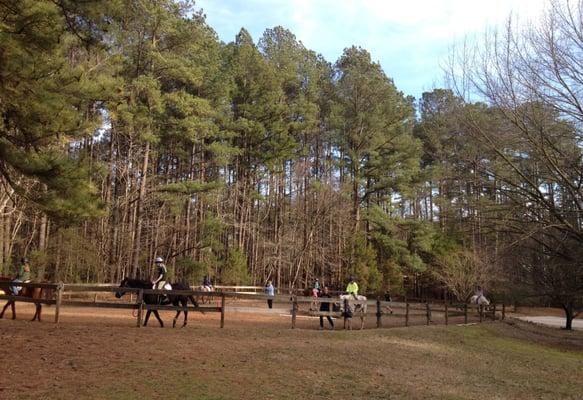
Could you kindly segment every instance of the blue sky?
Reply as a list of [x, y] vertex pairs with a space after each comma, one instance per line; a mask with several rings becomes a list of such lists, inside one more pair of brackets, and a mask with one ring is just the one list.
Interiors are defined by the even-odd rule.
[[204, 10], [208, 22], [217, 32], [221, 40], [231, 42], [241, 27], [245, 27], [257, 42], [265, 29], [281, 25], [293, 32], [308, 48], [322, 54], [328, 61], [333, 62], [341, 55], [344, 48], [354, 44], [369, 50], [374, 61], [379, 61], [387, 75], [393, 78], [397, 87], [406, 94], [419, 98], [422, 92], [443, 85], [443, 73], [441, 67], [445, 63], [450, 46], [466, 36], [477, 37], [487, 28], [503, 23], [511, 11], [523, 20], [532, 20], [544, 9], [545, 0], [322, 0], [197, 0], [196, 5]]

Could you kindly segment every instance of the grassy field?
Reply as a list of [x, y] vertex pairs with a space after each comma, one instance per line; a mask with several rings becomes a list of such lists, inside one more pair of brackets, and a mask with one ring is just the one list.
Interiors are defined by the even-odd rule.
[[583, 334], [542, 328], [523, 323], [485, 323], [481, 325], [416, 327], [357, 331], [324, 331], [279, 329], [242, 325], [218, 329], [214, 323], [178, 330], [154, 328], [138, 329], [104, 322], [99, 324], [68, 323], [61, 324], [0, 320], [0, 338], [5, 354], [0, 367], [0, 398], [37, 399], [324, 399], [332, 398], [381, 399], [583, 399]]

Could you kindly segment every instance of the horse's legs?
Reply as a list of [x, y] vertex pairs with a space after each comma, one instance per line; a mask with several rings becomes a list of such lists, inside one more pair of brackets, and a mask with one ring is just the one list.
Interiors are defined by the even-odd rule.
[[3, 318], [4, 313], [8, 306], [11, 306], [12, 314], [12, 319], [14, 320], [16, 319], [15, 306], [15, 301], [11, 300], [9, 300], [4, 307], [1, 313], [0, 314], [0, 318]]
[[41, 304], [39, 303], [35, 303], [35, 313], [32, 320], [30, 321], [34, 321], [38, 319], [39, 323], [40, 321], [41, 315], [40, 317], [41, 310]]
[[35, 312], [32, 319], [31, 318], [31, 322], [36, 320], [38, 312], [38, 306], [39, 305], [35, 304]]
[[12, 314], [12, 318], [13, 320], [16, 319], [15, 308], [15, 301], [11, 300], [9, 300], [5, 305], [3, 308], [2, 312], [0, 312], [0, 318], [3, 318], [5, 311], [9, 306], [11, 306]]
[[173, 320], [173, 328], [175, 328], [177, 319], [181, 312], [182, 311], [178, 310]]
[[[184, 310], [184, 319], [183, 326], [182, 325], [183, 329], [187, 324], [188, 315], [188, 311]], [[182, 298], [180, 302], [181, 302], [182, 307], [187, 307], [188, 303], [188, 299], [186, 298]]]
[[4, 317], [3, 316], [5, 312], [5, 311], [10, 304], [11, 302], [9, 299], [5, 305], [0, 313], [0, 319]]
[[152, 310], [148, 310], [145, 317], [144, 324], [143, 326], [147, 326], [148, 321], [152, 312]]
[[160, 324], [160, 327], [164, 327], [164, 325], [162, 319], [160, 317], [158, 310], [153, 310], [154, 315]]
[[42, 304], [39, 303], [38, 306], [38, 321], [41, 322], [42, 305]]

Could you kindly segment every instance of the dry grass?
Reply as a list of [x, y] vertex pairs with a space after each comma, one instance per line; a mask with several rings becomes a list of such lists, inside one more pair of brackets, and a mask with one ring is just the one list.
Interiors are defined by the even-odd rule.
[[[98, 311], [82, 310], [84, 317], [72, 318], [72, 311], [65, 312], [63, 324], [0, 320], [0, 339], [5, 350], [10, 350], [0, 368], [0, 398], [61, 399], [310, 399], [342, 398], [375, 399], [577, 399], [583, 391], [583, 335], [536, 327], [525, 323], [490, 323], [468, 326], [436, 326], [357, 331], [319, 331], [304, 329], [290, 330], [287, 322], [270, 324], [264, 316], [244, 315], [229, 317], [226, 329], [219, 329], [216, 315], [196, 316], [186, 329], [134, 328], [127, 314], [115, 314], [117, 318], [106, 318]], [[15, 360], [11, 366], [6, 360]]]

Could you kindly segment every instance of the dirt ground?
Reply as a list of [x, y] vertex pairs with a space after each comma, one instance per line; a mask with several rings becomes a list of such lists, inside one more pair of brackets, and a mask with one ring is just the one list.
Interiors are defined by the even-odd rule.
[[[478, 397], [496, 399], [580, 399], [583, 392], [583, 334], [543, 328], [520, 322], [492, 323], [446, 327], [441, 325], [388, 329], [370, 329], [350, 331], [317, 331], [318, 319], [298, 317], [298, 329], [290, 330], [290, 317], [276, 314], [227, 313], [225, 328], [219, 329], [219, 314], [191, 313], [189, 324], [185, 329], [159, 328], [153, 319], [151, 327], [137, 329], [131, 311], [121, 310], [63, 307], [59, 325], [52, 323], [53, 307], [45, 307], [43, 323], [25, 321], [34, 313], [30, 305], [18, 304], [16, 321], [0, 319], [0, 338], [5, 354], [0, 370], [0, 399], [296, 399], [300, 398], [409, 399], [474, 399]], [[163, 318], [170, 327], [173, 313], [163, 312]], [[386, 320], [401, 324], [402, 318], [394, 317]]]

